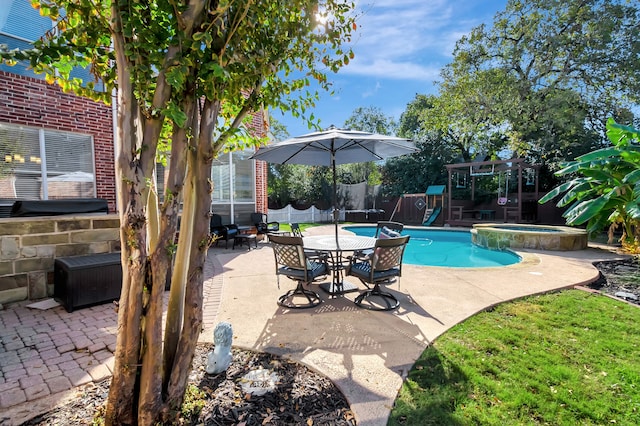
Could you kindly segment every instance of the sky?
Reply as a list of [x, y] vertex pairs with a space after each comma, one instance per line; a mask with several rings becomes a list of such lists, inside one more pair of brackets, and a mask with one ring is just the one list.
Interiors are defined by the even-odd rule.
[[[335, 90], [334, 96], [322, 91], [313, 114], [320, 119], [320, 126], [325, 129], [331, 125], [341, 127], [357, 107], [378, 107], [386, 115], [398, 119], [416, 94], [437, 94], [434, 82], [438, 79], [441, 68], [452, 60], [452, 54], [456, 41], [475, 27], [483, 23], [491, 25], [496, 12], [504, 10], [507, 0], [357, 0], [358, 28], [350, 46], [356, 57], [336, 74], [330, 74], [329, 78]], [[271, 115], [286, 126], [291, 137], [311, 132], [303, 120], [274, 110]]]

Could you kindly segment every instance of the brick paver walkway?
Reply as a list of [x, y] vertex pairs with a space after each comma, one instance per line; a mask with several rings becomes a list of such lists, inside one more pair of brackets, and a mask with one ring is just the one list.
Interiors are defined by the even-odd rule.
[[[111, 376], [113, 368], [117, 326], [117, 313], [113, 304], [106, 304], [77, 310], [69, 314], [62, 306], [44, 310], [26, 308], [33, 300], [8, 305], [0, 313], [0, 413], [6, 409], [64, 391], [93, 381], [97, 382]], [[205, 267], [203, 329], [209, 330], [213, 328], [222, 294], [222, 273], [214, 275], [214, 271], [222, 270], [211, 249]], [[2, 414], [0, 414], [0, 425], [4, 424]], [[164, 292], [166, 304], [168, 292]]]

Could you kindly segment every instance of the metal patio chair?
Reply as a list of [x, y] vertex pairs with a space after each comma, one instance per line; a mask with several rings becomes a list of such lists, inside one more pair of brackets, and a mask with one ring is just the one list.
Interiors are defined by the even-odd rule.
[[357, 296], [354, 302], [361, 307], [372, 310], [391, 310], [399, 307], [399, 302], [393, 294], [382, 290], [380, 286], [389, 282], [390, 278], [401, 277], [403, 252], [410, 238], [408, 235], [394, 238], [377, 238], [372, 256], [365, 258], [352, 257], [346, 271], [346, 275], [358, 278], [368, 289]]
[[[309, 284], [321, 277], [328, 275], [330, 271], [325, 258], [311, 258], [305, 254], [302, 237], [292, 236], [283, 236], [269, 234], [269, 240], [274, 252], [276, 268], [276, 273], [279, 288], [279, 278], [281, 274], [297, 282], [296, 288], [287, 292], [278, 298], [278, 305], [290, 308], [310, 308], [316, 306], [321, 303], [320, 296], [315, 292], [303, 287]], [[302, 303], [296, 301], [302, 298]]]

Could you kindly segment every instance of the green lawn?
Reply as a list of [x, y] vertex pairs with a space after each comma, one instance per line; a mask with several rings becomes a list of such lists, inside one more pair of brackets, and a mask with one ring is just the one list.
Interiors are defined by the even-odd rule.
[[506, 424], [529, 425], [635, 425], [640, 424], [640, 308], [602, 296], [576, 290], [531, 297], [502, 305], [477, 315], [456, 326], [437, 339], [422, 355], [415, 365], [400, 392], [390, 418], [389, 425], [502, 425]]
[[[316, 223], [299, 223], [300, 228], [303, 233], [307, 228], [325, 225], [326, 224]], [[291, 231], [291, 228], [289, 223], [280, 223], [279, 226], [279, 230], [282, 231]]]

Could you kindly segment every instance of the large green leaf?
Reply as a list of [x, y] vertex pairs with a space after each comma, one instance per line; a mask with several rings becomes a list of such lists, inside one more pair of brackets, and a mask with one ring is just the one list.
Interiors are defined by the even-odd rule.
[[576, 182], [576, 184], [572, 186], [558, 202], [556, 206], [562, 207], [567, 205], [571, 202], [576, 199], [584, 198], [588, 192], [593, 192], [590, 181], [585, 179], [577, 179], [572, 182]]
[[609, 223], [609, 217], [602, 215], [598, 215], [591, 218], [588, 222], [586, 229], [589, 234], [593, 234], [598, 233], [605, 229]]
[[566, 163], [563, 168], [554, 173], [558, 176], [563, 176], [569, 174], [577, 172], [580, 168], [584, 167], [584, 163], [582, 162], [573, 161], [573, 162]]
[[607, 159], [612, 157], [616, 157], [620, 155], [620, 150], [615, 147], [607, 147], [609, 148], [604, 148], [597, 150], [591, 152], [578, 157], [577, 160], [584, 162]]
[[607, 183], [611, 185], [620, 185], [622, 182], [613, 175], [607, 171], [600, 169], [593, 168], [589, 169], [581, 170], [581, 173], [585, 176], [599, 181], [603, 183]]
[[546, 203], [567, 190], [574, 184], [574, 180], [568, 182], [566, 182], [553, 189], [538, 201], [541, 204]]
[[574, 225], [580, 225], [586, 222], [596, 215], [602, 213], [603, 207], [608, 203], [609, 199], [605, 196], [581, 202], [574, 207], [571, 211], [567, 211], [567, 223]]
[[637, 168], [629, 173], [623, 178], [622, 182], [626, 184], [635, 184], [640, 183], [640, 168]]
[[632, 218], [636, 220], [640, 220], [640, 206], [637, 200], [626, 205], [625, 208], [626, 213]]

